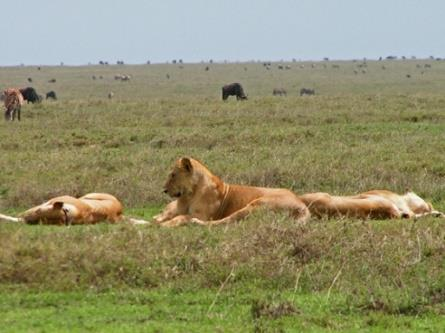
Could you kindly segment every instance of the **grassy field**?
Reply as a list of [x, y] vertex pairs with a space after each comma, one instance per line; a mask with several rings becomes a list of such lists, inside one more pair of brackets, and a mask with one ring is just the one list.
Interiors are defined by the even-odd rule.
[[[22, 123], [0, 123], [0, 212], [15, 213], [59, 194], [79, 195], [93, 191], [114, 193], [124, 204], [128, 215], [150, 219], [169, 199], [160, 192], [172, 162], [182, 155], [198, 158], [227, 182], [289, 188], [298, 193], [322, 191], [345, 195], [379, 187], [401, 192], [410, 188], [445, 212], [445, 95], [445, 61], [411, 60], [405, 61], [357, 62], [273, 63], [269, 71], [261, 63], [59, 67], [22, 67], [0, 68], [0, 88], [34, 86], [41, 95], [53, 89], [60, 99], [22, 107]], [[0, 331], [49, 332], [98, 331], [209, 332], [354, 331], [437, 332], [445, 328], [445, 221], [427, 217], [418, 221], [311, 220], [307, 226], [298, 226], [285, 216], [260, 211], [237, 225], [208, 228], [193, 226], [167, 230], [153, 226], [103, 225], [67, 228], [0, 224]], [[221, 102], [221, 85], [241, 81], [250, 100]], [[272, 88], [285, 87], [289, 97], [272, 97]], [[299, 97], [299, 88], [315, 88], [316, 96]], [[114, 81], [115, 74], [132, 74], [130, 82]], [[116, 93], [113, 100], [106, 98], [109, 91]], [[290, 66], [289, 70], [279, 70], [277, 65]]]

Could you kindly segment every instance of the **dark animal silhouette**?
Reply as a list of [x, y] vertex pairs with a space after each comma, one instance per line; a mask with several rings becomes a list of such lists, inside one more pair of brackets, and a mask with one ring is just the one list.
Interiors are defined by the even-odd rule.
[[54, 91], [50, 91], [46, 93], [46, 99], [50, 99], [57, 100], [57, 97], [55, 92]]
[[247, 100], [247, 97], [244, 92], [242, 85], [239, 83], [231, 83], [233, 84], [229, 84], [222, 87], [222, 99], [226, 101], [229, 96], [236, 96], [237, 100]]
[[287, 91], [283, 88], [274, 88], [273, 91], [273, 95], [276, 96], [285, 96], [287, 95]]
[[28, 103], [37, 103], [41, 102], [41, 98], [40, 97], [37, 93], [35, 89], [32, 87], [27, 87], [25, 88], [19, 89], [21, 94], [22, 94], [24, 100]]
[[300, 96], [309, 95], [315, 95], [315, 91], [314, 89], [302, 88], [300, 90]]

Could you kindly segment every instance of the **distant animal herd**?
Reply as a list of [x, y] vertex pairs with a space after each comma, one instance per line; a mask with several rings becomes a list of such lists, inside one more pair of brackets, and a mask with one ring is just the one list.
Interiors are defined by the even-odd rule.
[[[6, 121], [10, 120], [13, 121], [16, 117], [19, 122], [21, 119], [21, 108], [25, 103], [40, 103], [43, 99], [43, 97], [37, 93], [33, 87], [26, 87], [24, 88], [8, 88], [4, 90], [2, 95], [0, 96], [0, 100], [4, 101], [5, 112], [4, 116]], [[45, 96], [47, 100], [49, 99], [56, 100], [57, 96], [55, 92], [51, 90], [52, 91], [47, 92]]]
[[[6, 88], [0, 96], [0, 100], [4, 101], [5, 115], [5, 120], [21, 120], [21, 108], [25, 101], [28, 103], [39, 103], [43, 100], [43, 96], [38, 94], [34, 88], [29, 86], [24, 88]], [[222, 86], [222, 100], [227, 101], [230, 96], [234, 96], [238, 101], [247, 100], [248, 96], [246, 93], [242, 84], [238, 82], [234, 82]], [[354, 65], [353, 72], [356, 75], [360, 73], [364, 74], [368, 73], [367, 66], [368, 68], [367, 59], [361, 61], [353, 60]], [[272, 89], [272, 95], [277, 96], [284, 97], [288, 95], [288, 91], [283, 87], [278, 86]], [[301, 87], [299, 91], [299, 96], [312, 96], [316, 94], [315, 89], [307, 87]], [[115, 74], [113, 80], [124, 82], [130, 82], [133, 76], [129, 74]], [[417, 63], [416, 68], [422, 76], [428, 69], [432, 68], [432, 65], [428, 63], [422, 64]], [[328, 68], [329, 58], [324, 58], [322, 63], [313, 63], [309, 64], [310, 68], [316, 68], [320, 66], [323, 68]], [[45, 100], [57, 100], [57, 93], [52, 89], [45, 94]], [[288, 70], [292, 69], [291, 65], [276, 64], [277, 70]], [[274, 65], [270, 62], [264, 62], [263, 65], [266, 70], [271, 70]], [[182, 60], [173, 60], [172, 64], [179, 64], [180, 69], [184, 68]], [[204, 71], [210, 71], [213, 61], [209, 60], [209, 64], [204, 67]], [[92, 80], [104, 79], [103, 75], [91, 75]], [[333, 63], [329, 66], [334, 69], [340, 69], [341, 65], [337, 63]], [[107, 95], [109, 100], [113, 100], [115, 93], [111, 90]], [[413, 73], [405, 73], [405, 78], [410, 79], [413, 77]], [[387, 56], [385, 60], [396, 60], [397, 56]], [[47, 83], [55, 83], [58, 81], [54, 78], [49, 78]], [[27, 78], [28, 83], [34, 83], [32, 76]], [[109, 63], [105, 61], [100, 61], [99, 65], [108, 65]], [[297, 68], [304, 69], [306, 64], [299, 64]], [[116, 65], [124, 65], [124, 61], [118, 60]], [[170, 73], [166, 73], [165, 76], [168, 81], [171, 77]], [[431, 60], [443, 60], [440, 58], [430, 57]], [[382, 64], [381, 69], [386, 70], [386, 66]], [[248, 71], [248, 67], [244, 66], [244, 71]], [[382, 56], [377, 60], [382, 61]], [[291, 61], [296, 63], [296, 58]], [[36, 69], [41, 70], [40, 66]], [[405, 56], [401, 59], [407, 59]], [[146, 64], [150, 64], [149, 60]]]

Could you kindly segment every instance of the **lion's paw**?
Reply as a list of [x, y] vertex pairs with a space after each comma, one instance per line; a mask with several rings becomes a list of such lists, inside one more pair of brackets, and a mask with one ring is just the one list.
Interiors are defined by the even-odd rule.
[[207, 224], [206, 222], [201, 220], [197, 218], [193, 218], [192, 217], [191, 222], [194, 223], [202, 225], [206, 225]]

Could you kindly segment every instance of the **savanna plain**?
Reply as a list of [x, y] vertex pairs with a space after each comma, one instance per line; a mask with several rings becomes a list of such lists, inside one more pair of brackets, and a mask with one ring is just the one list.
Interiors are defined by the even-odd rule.
[[[291, 189], [297, 193], [323, 191], [344, 196], [372, 189], [387, 189], [398, 192], [410, 189], [445, 212], [445, 61], [419, 60], [385, 61], [343, 61], [271, 63], [267, 68], [262, 62], [86, 66], [0, 67], [0, 88], [33, 86], [40, 95], [54, 89], [59, 100], [24, 105], [21, 122], [0, 122], [0, 212], [12, 215], [60, 194], [78, 196], [91, 192], [109, 192], [123, 201], [126, 215], [149, 220], [170, 200], [161, 191], [173, 161], [185, 155], [199, 159], [226, 182]], [[301, 226], [285, 215], [260, 210], [239, 223], [209, 228], [195, 225], [169, 229], [154, 225], [102, 224], [87, 226], [0, 225], [0, 331], [5, 332], [441, 332], [445, 331], [445, 220], [431, 217], [414, 220], [365, 221], [352, 219], [312, 220]], [[239, 81], [250, 99], [221, 101], [221, 85]], [[302, 87], [315, 89], [315, 96], [298, 96]], [[272, 96], [273, 88], [286, 88], [287, 97]], [[119, 74], [131, 75], [131, 80], [123, 82], [113, 77]]]

